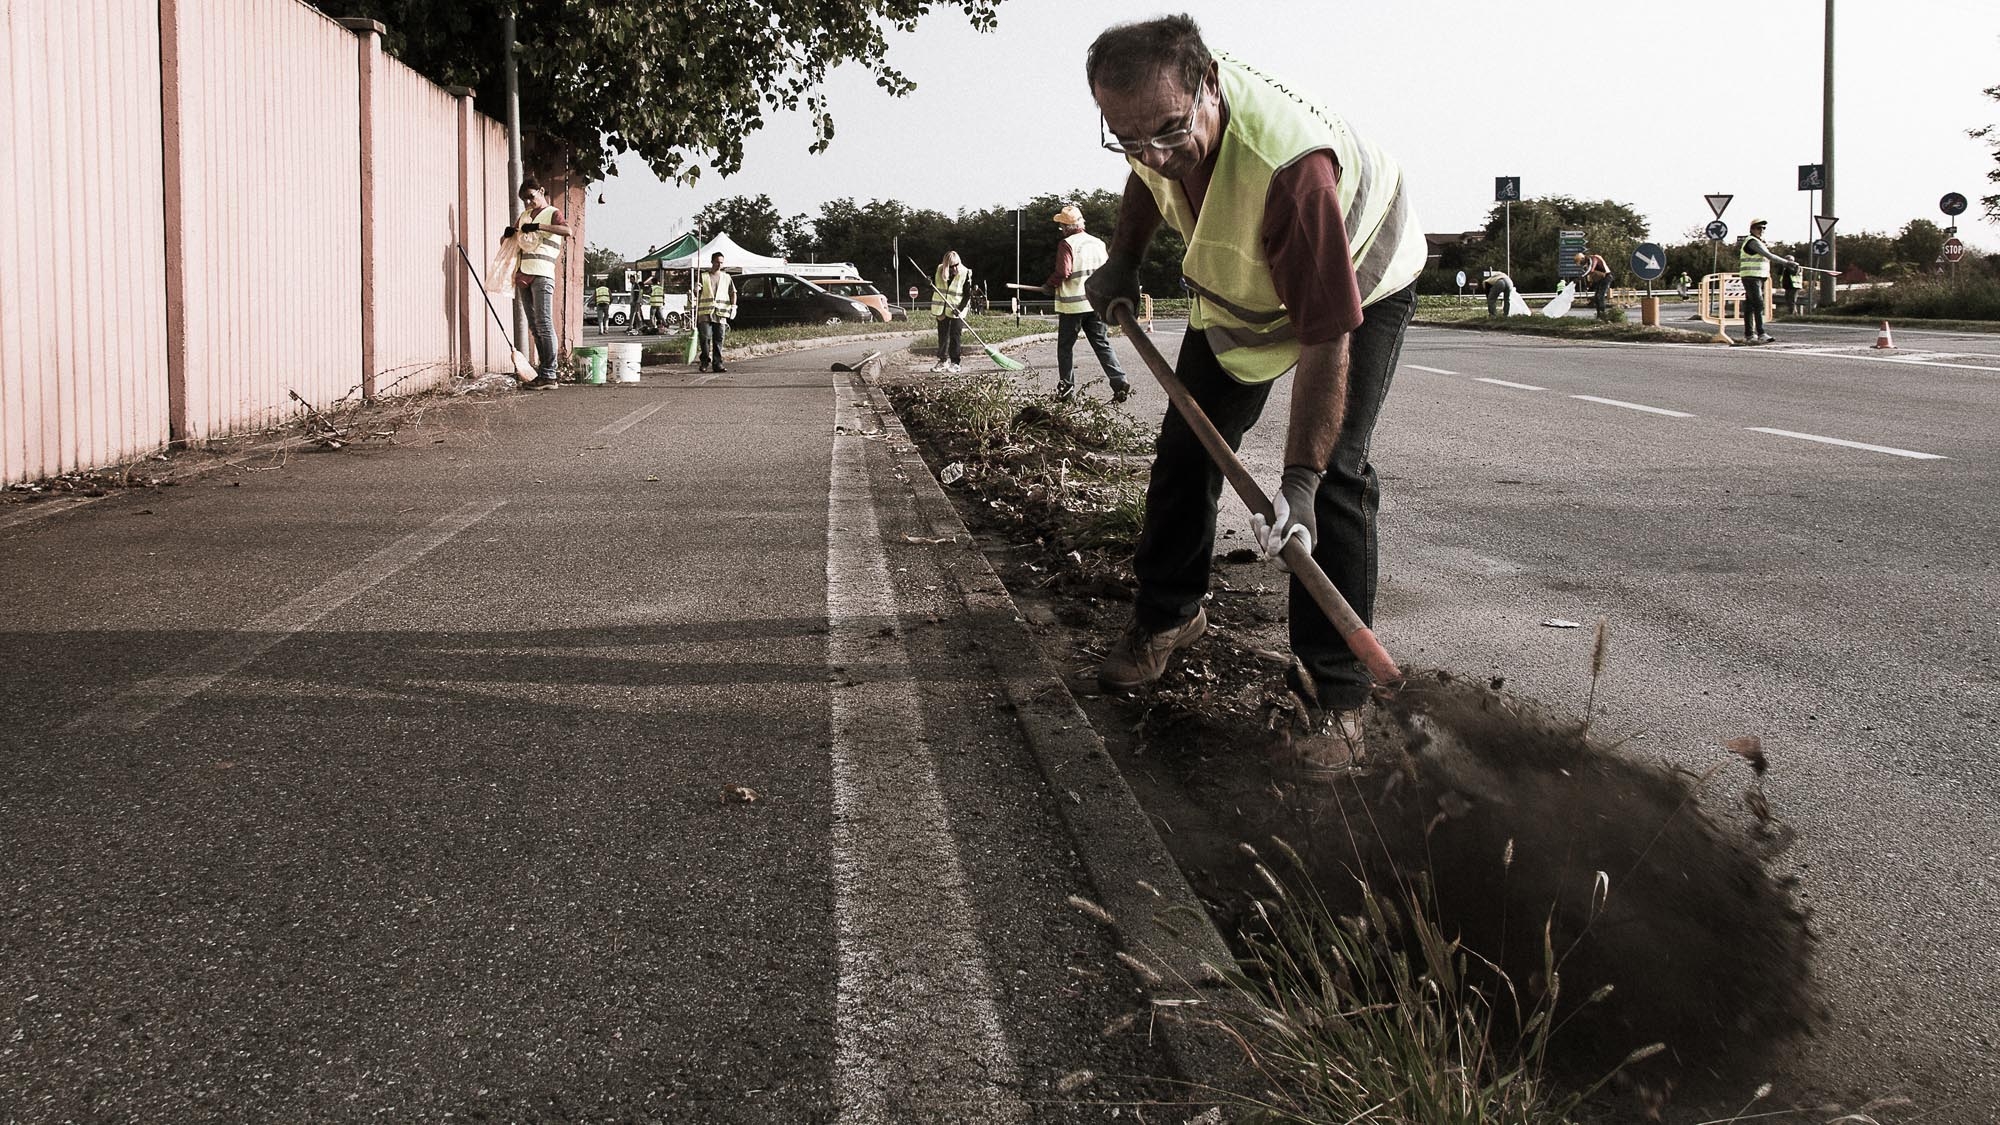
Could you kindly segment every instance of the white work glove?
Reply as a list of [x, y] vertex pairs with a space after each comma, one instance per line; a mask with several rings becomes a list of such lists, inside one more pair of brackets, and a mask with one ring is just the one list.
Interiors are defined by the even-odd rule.
[[1107, 323], [1115, 323], [1110, 306], [1121, 300], [1131, 304], [1136, 317], [1140, 296], [1138, 276], [1139, 263], [1135, 260], [1114, 255], [1085, 280], [1085, 294], [1094, 312]]
[[1298, 539], [1309, 554], [1317, 539], [1315, 497], [1324, 473], [1302, 466], [1286, 466], [1277, 494], [1273, 497], [1274, 519], [1268, 524], [1261, 515], [1252, 514], [1252, 529], [1260, 550], [1266, 558], [1278, 557], [1290, 540]]

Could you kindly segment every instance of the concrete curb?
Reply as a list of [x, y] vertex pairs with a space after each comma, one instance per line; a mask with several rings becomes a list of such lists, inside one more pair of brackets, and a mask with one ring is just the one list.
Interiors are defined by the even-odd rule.
[[[1045, 778], [1057, 793], [1071, 839], [1125, 952], [1147, 967], [1132, 974], [1160, 1018], [1154, 1028], [1174, 1065], [1195, 1090], [1246, 1089], [1250, 1069], [1239, 1048], [1212, 1024], [1212, 1015], [1236, 1003], [1236, 994], [1217, 974], [1235, 967], [1234, 956], [1164, 845], [1057, 668], [1043, 652], [1004, 585], [983, 554], [877, 383], [882, 365], [879, 357], [860, 372], [859, 381], [882, 424], [891, 456], [910, 485], [918, 513], [941, 539], [942, 569], [960, 593], [984, 643], [985, 651]], [[1194, 1008], [1193, 1018], [1175, 1018], [1186, 1007]]]

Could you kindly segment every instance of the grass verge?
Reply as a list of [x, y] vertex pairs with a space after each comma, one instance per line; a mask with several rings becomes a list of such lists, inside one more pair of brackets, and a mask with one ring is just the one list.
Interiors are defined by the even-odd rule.
[[1430, 326], [1534, 335], [1583, 340], [1607, 340], [1660, 343], [1707, 343], [1714, 333], [1672, 328], [1571, 318], [1551, 318], [1538, 315], [1488, 318], [1483, 308], [1448, 308], [1420, 308], [1413, 319], [1414, 323]]
[[[725, 338], [725, 349], [771, 343], [814, 340], [889, 333], [935, 334], [936, 318], [927, 312], [914, 312], [908, 320], [888, 322], [845, 322], [833, 325], [801, 324], [731, 330]], [[967, 325], [989, 343], [997, 343], [1022, 336], [1038, 334], [1053, 330], [1050, 322], [1034, 319], [1022, 319], [1018, 324], [1012, 316], [987, 315], [970, 317]], [[686, 353], [688, 334], [655, 339], [644, 346], [645, 362], [678, 362]]]

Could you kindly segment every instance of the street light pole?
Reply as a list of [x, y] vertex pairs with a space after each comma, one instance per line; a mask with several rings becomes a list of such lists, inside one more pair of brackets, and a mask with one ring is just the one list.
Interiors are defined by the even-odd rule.
[[[1835, 213], [1835, 178], [1834, 88], [1835, 0], [1825, 0], [1823, 84], [1822, 161], [1824, 168], [1824, 180], [1821, 198], [1821, 211], [1830, 215]], [[1830, 230], [1825, 237], [1829, 244], [1826, 267], [1833, 272], [1822, 275], [1822, 305], [1833, 305], [1837, 295], [1838, 252], [1834, 234]]]
[[1017, 286], [1015, 293], [1014, 304], [1017, 324], [1020, 323], [1021, 299], [1020, 294], [1024, 291], [1018, 288], [1022, 281], [1022, 225], [1024, 208], [1016, 208], [1017, 221], [1016, 260], [1015, 282]]
[[[522, 152], [516, 50], [516, 15], [511, 9], [503, 14], [504, 61], [503, 68], [507, 123], [508, 166], [508, 214], [511, 218], [520, 202], [519, 194], [524, 175]], [[525, 332], [525, 314], [521, 304], [518, 287], [509, 287], [516, 289], [513, 320], [515, 344], [519, 346]]]

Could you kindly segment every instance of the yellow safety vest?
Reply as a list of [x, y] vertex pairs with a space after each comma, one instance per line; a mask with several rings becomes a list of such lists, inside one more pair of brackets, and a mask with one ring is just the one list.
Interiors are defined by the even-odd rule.
[[[542, 231], [521, 231], [516, 235], [519, 254], [518, 271], [524, 275], [553, 277], [557, 276], [557, 267], [565, 239], [561, 235]], [[516, 224], [517, 228], [531, 222], [541, 224], [553, 223], [557, 212], [553, 206], [543, 208], [539, 214], [524, 210]]]
[[[648, 292], [648, 304], [654, 308], [663, 308], [665, 299], [665, 291], [662, 283], [655, 283]], [[733, 291], [732, 294], [732, 304], [731, 315], [733, 315]]]
[[1071, 252], [1071, 273], [1058, 284], [1055, 295], [1055, 308], [1058, 313], [1073, 314], [1091, 311], [1086, 295], [1086, 279], [1108, 261], [1108, 253], [1102, 240], [1081, 231], [1064, 239]]
[[726, 272], [703, 271], [700, 276], [697, 311], [698, 317], [711, 320], [719, 319], [724, 320], [732, 319], [736, 314], [736, 302], [733, 277]]
[[599, 306], [608, 306], [611, 302], [611, 292], [608, 287], [600, 286], [595, 289], [593, 295], [593, 303]]
[[1405, 288], [1420, 274], [1427, 256], [1427, 243], [1403, 193], [1399, 166], [1375, 146], [1356, 135], [1339, 117], [1307, 101], [1278, 80], [1218, 53], [1221, 88], [1230, 112], [1203, 207], [1197, 219], [1181, 187], [1131, 160], [1132, 171], [1150, 190], [1167, 222], [1188, 244], [1181, 271], [1194, 296], [1189, 324], [1203, 330], [1222, 367], [1237, 381], [1252, 384], [1274, 380], [1296, 364], [1300, 351], [1296, 331], [1274, 287], [1261, 236], [1268, 190], [1275, 174], [1312, 152], [1330, 149], [1340, 168], [1338, 195], [1358, 287], [1364, 307]]
[[1768, 278], [1770, 274], [1770, 264], [1767, 259], [1748, 250], [1749, 243], [1754, 239], [1747, 235], [1739, 244], [1739, 253], [1738, 274], [1742, 277], [1751, 277]]
[[970, 270], [961, 264], [955, 277], [946, 278], [944, 266], [939, 266], [934, 273], [932, 280], [934, 291], [932, 311], [937, 317], [963, 319], [967, 307], [966, 293], [971, 274]]

